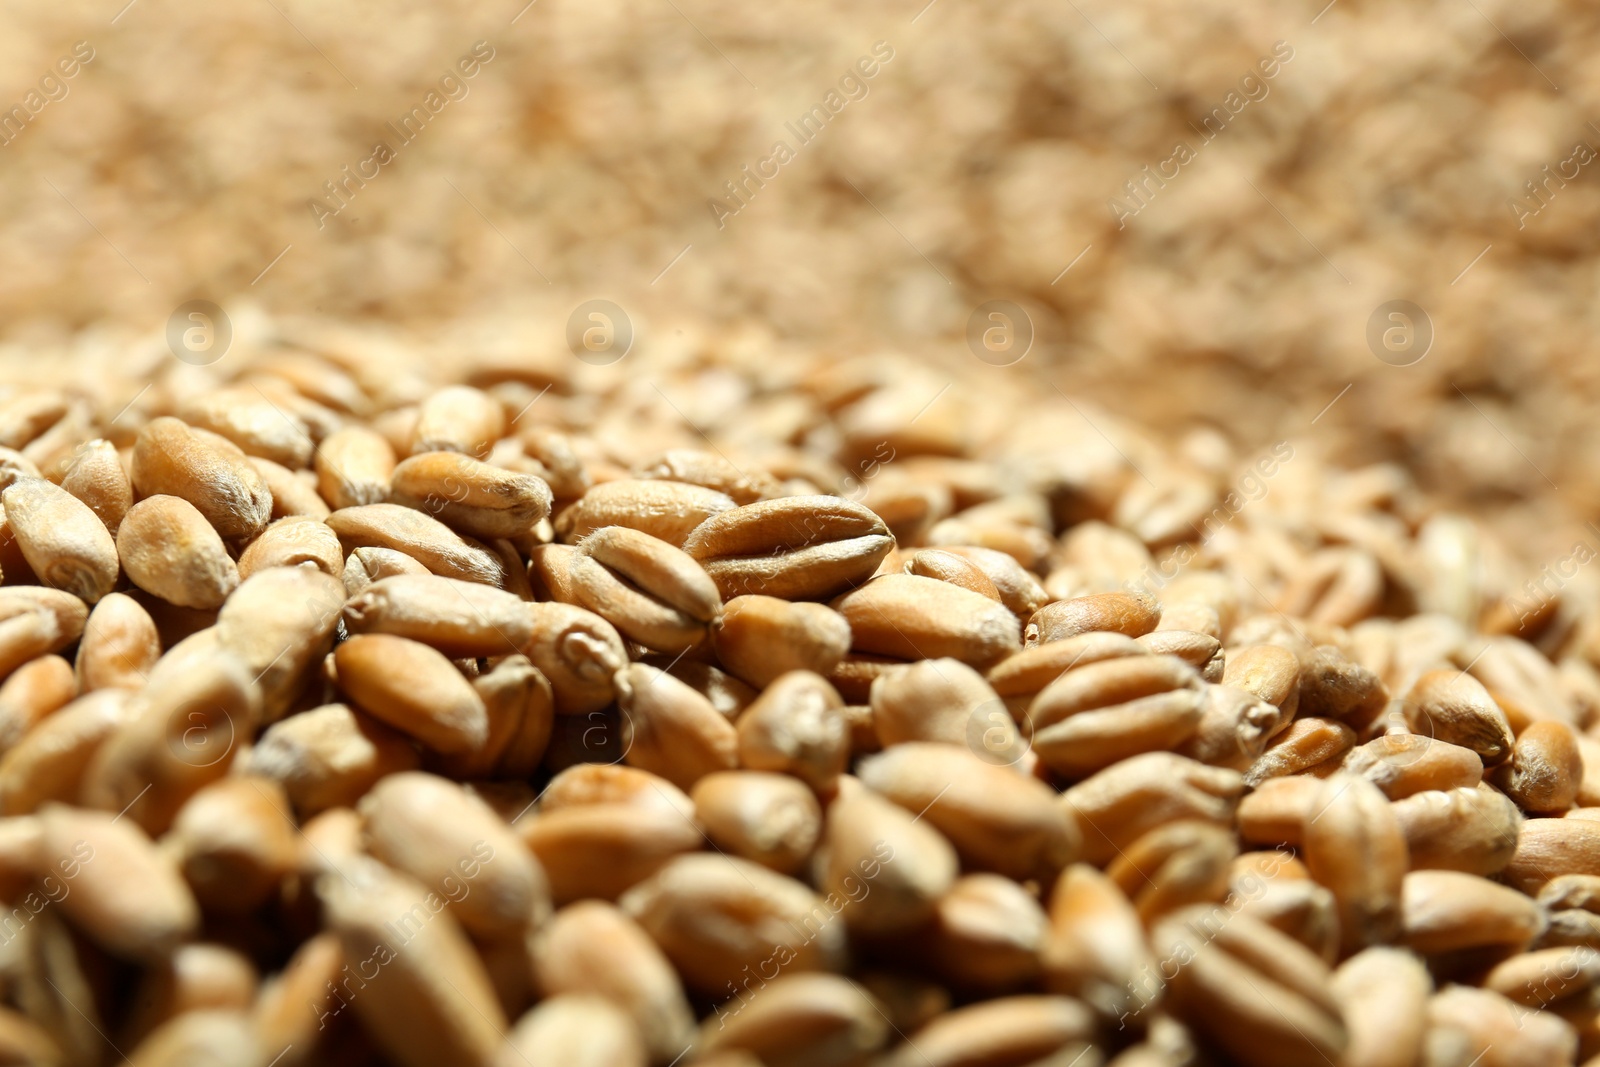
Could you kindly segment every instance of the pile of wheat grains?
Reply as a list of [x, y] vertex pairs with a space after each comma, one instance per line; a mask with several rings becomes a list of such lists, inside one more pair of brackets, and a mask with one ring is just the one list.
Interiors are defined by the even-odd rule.
[[1466, 518], [1440, 510], [1395, 467], [1335, 470], [1294, 439], [1246, 456], [1204, 432], [1167, 447], [1117, 417], [1000, 368], [880, 355], [866, 361], [722, 330], [663, 329], [651, 347], [603, 367], [554, 346], [474, 355], [349, 326], [282, 320], [215, 362], [83, 342], [74, 359], [0, 395], [0, 1062], [23, 1064], [716, 1067], [1136, 1067], [1491, 1067], [1574, 1063], [1600, 1053], [1600, 621], [1583, 552], [1519, 590], [1511, 554]]

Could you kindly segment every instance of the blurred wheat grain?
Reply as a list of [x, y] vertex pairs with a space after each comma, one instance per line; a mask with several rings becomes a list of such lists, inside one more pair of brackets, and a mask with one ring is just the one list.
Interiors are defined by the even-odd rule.
[[[0, 17], [0, 107], [17, 103], [81, 40], [95, 56], [0, 154], [0, 324], [33, 352], [93, 323], [156, 335], [176, 302], [201, 295], [230, 307], [411, 322], [538, 312], [552, 318], [592, 294], [719, 321], [763, 320], [776, 334], [956, 355], [971, 308], [996, 296], [1027, 303], [1041, 337], [1026, 367], [1152, 426], [1218, 425], [1239, 444], [1320, 433], [1345, 460], [1400, 459], [1431, 485], [1481, 509], [1515, 508], [1531, 528], [1559, 498], [1581, 511], [1600, 489], [1593, 465], [1600, 363], [1592, 358], [1600, 170], [1543, 186], [1548, 203], [1533, 217], [1509, 206], [1582, 144], [1600, 145], [1600, 67], [1583, 62], [1600, 38], [1600, 8], [1551, 0], [1413, 4], [1019, 0], [999, 8], [957, 0], [864, 6], [831, 1], [760, 8], [718, 0], [389, 4], [254, 0], [216, 10], [157, 0], [9, 4]], [[362, 160], [479, 40], [495, 57], [321, 229], [309, 202]], [[1168, 158], [1280, 40], [1294, 59], [1121, 229], [1110, 203], [1143, 168]], [[1437, 334], [1426, 360], [1402, 369], [1377, 361], [1364, 341], [1372, 309], [1399, 297], [1425, 307]], [[881, 40], [894, 55], [820, 135], [802, 147], [786, 129]], [[782, 139], [796, 155], [722, 226], [707, 202]]]

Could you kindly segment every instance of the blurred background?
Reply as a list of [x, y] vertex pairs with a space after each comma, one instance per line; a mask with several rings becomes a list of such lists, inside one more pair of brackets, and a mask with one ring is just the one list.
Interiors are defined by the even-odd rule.
[[[1006, 299], [1027, 311], [1036, 340], [1008, 376], [1030, 376], [1160, 435], [1215, 430], [1242, 453], [1279, 439], [1310, 440], [1340, 463], [1399, 462], [1443, 499], [1502, 525], [1535, 558], [1555, 553], [1600, 491], [1600, 360], [1595, 359], [1600, 126], [1600, 6], [1555, 0], [1339, 1], [1016, 0], [998, 9], [964, 0], [754, 6], [717, 0], [347, 3], [253, 0], [218, 8], [154, 0], [6, 4], [0, 23], [0, 356], [7, 378], [82, 375], [81, 353], [160, 338], [176, 305], [203, 298], [225, 307], [243, 344], [268, 323], [354, 321], [408, 337], [453, 336], [537, 359], [565, 356], [563, 326], [578, 302], [604, 296], [643, 325], [693, 320], [703, 335], [968, 362], [967, 323], [980, 303]], [[1416, 306], [1398, 321], [1381, 310], [1398, 299]]]

